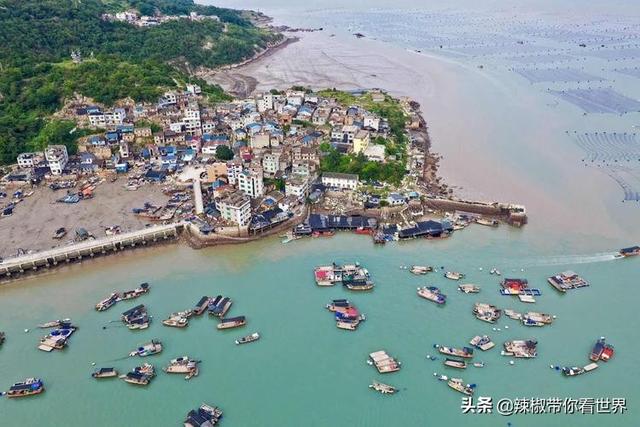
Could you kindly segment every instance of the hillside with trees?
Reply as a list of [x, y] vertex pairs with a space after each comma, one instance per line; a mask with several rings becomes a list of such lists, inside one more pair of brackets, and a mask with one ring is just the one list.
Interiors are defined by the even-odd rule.
[[[62, 106], [65, 100], [78, 93], [108, 105], [128, 96], [135, 101], [153, 101], [164, 91], [188, 80], [200, 84], [212, 102], [228, 98], [220, 88], [193, 78], [190, 74], [197, 67], [211, 68], [245, 60], [281, 36], [256, 27], [239, 11], [195, 4], [189, 0], [0, 0], [0, 122], [0, 164], [13, 162], [18, 153], [42, 146], [44, 135], [39, 135], [46, 125], [48, 117]], [[149, 27], [140, 27], [127, 23], [104, 19], [104, 14], [121, 12], [132, 8], [143, 16], [166, 15], [187, 15], [192, 12], [205, 16], [215, 16], [219, 19], [177, 19]], [[80, 53], [84, 61], [71, 61], [72, 52]]]

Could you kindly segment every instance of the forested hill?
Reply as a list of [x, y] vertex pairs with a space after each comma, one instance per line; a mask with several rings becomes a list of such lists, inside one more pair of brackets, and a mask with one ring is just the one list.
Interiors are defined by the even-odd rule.
[[[34, 144], [42, 145], [46, 140], [40, 133], [47, 122], [47, 117], [61, 107], [63, 100], [77, 92], [106, 104], [128, 96], [137, 101], [152, 101], [165, 89], [187, 79], [186, 72], [199, 66], [212, 67], [240, 61], [249, 57], [279, 36], [254, 26], [238, 11], [194, 4], [192, 0], [0, 0], [0, 163], [14, 162], [18, 153], [35, 148]], [[127, 23], [104, 19], [104, 14], [112, 14], [135, 8], [143, 16], [164, 15], [187, 15], [192, 12], [205, 16], [215, 16], [219, 19], [178, 19], [145, 28]], [[226, 97], [220, 88], [203, 84], [205, 92], [215, 100]], [[84, 60], [80, 63], [71, 62], [71, 52], [79, 52]]]

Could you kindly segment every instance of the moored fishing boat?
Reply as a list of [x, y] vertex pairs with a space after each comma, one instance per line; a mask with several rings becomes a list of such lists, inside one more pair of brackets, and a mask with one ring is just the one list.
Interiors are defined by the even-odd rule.
[[393, 394], [397, 392], [397, 388], [393, 387], [393, 386], [375, 381], [373, 381], [368, 387], [382, 394]]
[[130, 309], [122, 313], [121, 319], [126, 326], [131, 330], [140, 329], [147, 329], [151, 321], [150, 317], [149, 317], [145, 306], [141, 304]]
[[336, 284], [341, 278], [336, 274], [336, 270], [335, 265], [326, 265], [322, 266], [319, 266], [314, 269], [314, 276], [317, 286], [332, 286]]
[[191, 410], [187, 415], [187, 417], [184, 422], [184, 427], [211, 427], [216, 425], [223, 417], [223, 413], [221, 409], [203, 403], [197, 410]]
[[59, 327], [62, 323], [70, 323], [71, 319], [66, 318], [68, 319], [56, 320], [52, 321], [41, 324], [38, 325], [38, 328], [45, 329], [51, 328], [55, 328]]
[[600, 360], [607, 362], [613, 356], [614, 352], [614, 348], [613, 346], [609, 344], [605, 344], [604, 348], [600, 357]]
[[1, 347], [5, 340], [5, 333], [1, 331], [0, 332], [0, 345]]
[[246, 320], [245, 316], [236, 316], [238, 317], [226, 318], [222, 318], [220, 322], [217, 326], [217, 329], [226, 329], [240, 327], [245, 325], [246, 324]]
[[178, 358], [177, 358], [170, 361], [168, 366], [162, 369], [167, 373], [186, 374], [185, 379], [188, 380], [195, 376], [199, 375], [198, 365], [200, 361], [191, 359], [187, 356], [183, 356]]
[[374, 352], [369, 355], [370, 360], [370, 364], [375, 366], [380, 374], [395, 372], [400, 370], [400, 363], [394, 358], [388, 355], [385, 351], [381, 350], [381, 351]]
[[473, 349], [469, 347], [464, 347], [461, 349], [438, 345], [434, 347], [436, 347], [440, 353], [447, 355], [465, 358], [473, 358]]
[[462, 284], [458, 286], [458, 290], [462, 291], [461, 292], [469, 294], [470, 293], [479, 293], [481, 288], [479, 286], [472, 284]]
[[137, 288], [133, 290], [127, 291], [121, 293], [118, 300], [120, 301], [133, 299], [137, 298], [142, 295], [149, 292], [150, 288], [148, 283], [144, 282], [146, 283], [143, 283]]
[[573, 271], [565, 271], [553, 276], [548, 277], [547, 281], [556, 289], [561, 292], [565, 292], [571, 289], [576, 289], [589, 286], [588, 282]]
[[414, 265], [410, 267], [410, 272], [416, 275], [424, 275], [428, 273], [433, 271], [433, 268], [430, 266], [422, 266]]
[[223, 297], [219, 295], [219, 296], [214, 299], [209, 305], [208, 309], [210, 315], [217, 317], [224, 317], [234, 302], [228, 297]]
[[586, 372], [583, 367], [563, 367], [562, 369], [562, 373], [566, 376], [575, 376], [580, 375]]
[[447, 383], [449, 387], [459, 392], [472, 397], [475, 388], [474, 385], [464, 384], [463, 380], [458, 378], [451, 378]]
[[125, 375], [120, 376], [125, 382], [136, 385], [148, 385], [152, 379], [155, 375], [155, 368], [150, 364], [146, 363], [141, 366], [136, 367]]
[[129, 353], [130, 358], [134, 356], [144, 357], [160, 353], [163, 349], [162, 343], [157, 340], [153, 340], [149, 342], [142, 345], [135, 350]]
[[553, 316], [543, 313], [532, 312], [528, 312], [523, 314], [521, 320], [524, 326], [536, 326], [540, 327], [551, 324], [553, 321]]
[[480, 225], [488, 226], [493, 227], [497, 227], [499, 226], [499, 222], [496, 220], [486, 219], [480, 218], [475, 221], [475, 222]]
[[46, 352], [50, 352], [54, 350], [61, 350], [66, 346], [69, 339], [71, 335], [75, 332], [76, 328], [72, 325], [68, 323], [62, 323], [60, 328], [52, 330], [49, 334], [42, 338], [37, 348]]
[[496, 306], [484, 303], [475, 303], [473, 311], [474, 315], [480, 320], [490, 323], [494, 323], [501, 317], [502, 311], [496, 307]]
[[236, 345], [239, 345], [249, 343], [256, 341], [260, 339], [260, 334], [256, 332], [249, 335], [240, 338], [236, 340], [235, 341]]
[[326, 307], [329, 311], [335, 312], [340, 311], [344, 311], [347, 309], [352, 307], [350, 303], [347, 299], [335, 299], [334, 301], [333, 299], [331, 304], [327, 304]]
[[444, 277], [451, 280], [456, 280], [454, 281], [460, 280], [466, 276], [463, 273], [447, 271], [448, 272], [444, 273]]
[[537, 357], [537, 341], [534, 339], [527, 340], [518, 340], [506, 341], [504, 344], [504, 350], [500, 353], [505, 356], [510, 356], [518, 358], [533, 358]]
[[173, 313], [166, 319], [162, 321], [162, 324], [166, 326], [171, 327], [183, 328], [187, 326], [189, 322], [187, 317], [184, 312], [180, 312], [176, 313]]
[[459, 369], [465, 369], [467, 368], [467, 364], [465, 361], [448, 358], [446, 358], [443, 363], [446, 366]]
[[25, 397], [36, 395], [42, 393], [45, 389], [44, 384], [42, 380], [38, 378], [28, 378], [23, 381], [13, 384], [10, 388], [5, 394], [8, 398], [12, 398]]
[[417, 294], [421, 297], [428, 300], [432, 301], [438, 304], [442, 305], [446, 303], [446, 295], [442, 294], [440, 290], [436, 287], [431, 286], [426, 288], [426, 286], [417, 289]]
[[118, 300], [119, 298], [119, 294], [117, 293], [112, 293], [110, 296], [96, 304], [95, 308], [96, 308], [97, 311], [104, 311], [108, 309], [114, 305]]
[[97, 379], [110, 378], [117, 377], [118, 373], [116, 369], [111, 367], [109, 368], [100, 368], [92, 373], [91, 375], [92, 377]]
[[209, 305], [210, 301], [210, 297], [206, 296], [203, 296], [195, 305], [193, 310], [194, 314], [199, 315], [200, 315], [206, 311]]
[[605, 338], [601, 336], [596, 342], [592, 350], [589, 358], [594, 362], [595, 362], [601, 359], [600, 358], [604, 350], [605, 342]]
[[471, 345], [483, 351], [486, 351], [494, 347], [495, 345], [488, 336], [484, 335], [485, 336], [476, 336], [470, 340], [470, 345]]

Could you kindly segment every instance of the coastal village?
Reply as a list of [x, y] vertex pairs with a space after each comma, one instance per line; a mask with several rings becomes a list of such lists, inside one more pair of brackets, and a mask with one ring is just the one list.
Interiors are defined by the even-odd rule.
[[[330, 235], [337, 230], [351, 230], [377, 236], [377, 243], [400, 238], [442, 237], [473, 222], [497, 227], [499, 218], [517, 226], [527, 222], [524, 207], [516, 205], [457, 201], [437, 176], [437, 157], [429, 152], [428, 134], [417, 104], [406, 98], [396, 99], [380, 90], [326, 91], [313, 92], [304, 88], [265, 92], [243, 99], [210, 105], [198, 84], [186, 84], [183, 91], [168, 91], [151, 105], [124, 101], [113, 107], [101, 106], [79, 97], [57, 114], [78, 123], [75, 130], [85, 132], [74, 155], [63, 145], [50, 145], [42, 152], [22, 153], [0, 182], [1, 221], [25, 221], [24, 214], [37, 203], [55, 204], [57, 215], [29, 234], [37, 240], [15, 235], [2, 236], [7, 244], [0, 256], [7, 258], [144, 228], [154, 224], [189, 223], [190, 241], [196, 248], [237, 238], [248, 240], [298, 227], [287, 236], [289, 240], [305, 235]], [[86, 220], [87, 214], [101, 211], [101, 225]], [[360, 174], [332, 171], [353, 168]], [[334, 161], [327, 167], [327, 157]]]

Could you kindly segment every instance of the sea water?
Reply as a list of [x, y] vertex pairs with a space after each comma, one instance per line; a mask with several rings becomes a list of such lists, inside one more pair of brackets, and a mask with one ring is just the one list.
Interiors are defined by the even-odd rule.
[[[305, 239], [282, 245], [276, 238], [241, 246], [220, 247], [195, 251], [181, 245], [147, 249], [74, 265], [47, 276], [30, 278], [0, 287], [0, 328], [8, 334], [0, 353], [0, 377], [3, 388], [30, 375], [45, 379], [46, 393], [32, 398], [0, 401], [1, 418], [15, 425], [38, 425], [45, 419], [49, 425], [179, 425], [186, 413], [204, 402], [221, 406], [225, 413], [225, 426], [328, 426], [337, 423], [367, 426], [432, 424], [496, 426], [571, 425], [634, 425], [638, 391], [633, 378], [639, 373], [633, 355], [640, 351], [636, 335], [637, 273], [640, 259], [614, 259], [611, 252], [582, 252], [579, 247], [534, 251], [525, 241], [526, 230], [473, 226], [444, 240], [415, 240], [376, 246], [366, 237], [343, 232], [329, 239]], [[476, 395], [494, 398], [626, 398], [629, 412], [624, 415], [524, 416], [477, 415], [461, 414], [461, 395], [433, 377], [434, 371], [477, 384]], [[172, 359], [185, 355], [202, 361], [199, 376], [186, 382], [181, 375], [159, 374], [147, 388], [130, 385], [118, 379], [96, 380], [89, 375], [97, 367], [115, 367], [121, 374], [146, 361], [160, 369]], [[192, 308], [202, 295], [231, 297], [234, 302], [228, 316], [247, 315], [246, 327], [218, 332], [215, 319], [208, 316], [193, 317], [185, 330], [165, 327], [160, 323], [169, 313]], [[333, 262], [359, 262], [369, 270], [376, 286], [372, 292], [350, 292], [339, 286], [323, 288], [314, 285], [313, 267]], [[463, 347], [475, 335], [489, 334], [498, 347], [485, 353], [477, 350], [473, 361], [485, 361], [485, 368], [446, 369], [433, 344]], [[531, 310], [557, 315], [553, 325], [530, 329], [504, 316], [494, 325], [476, 320], [471, 312], [474, 302], [485, 302], [522, 312]], [[33, 328], [39, 323], [70, 316], [79, 327], [65, 350], [45, 353], [35, 349], [45, 331]], [[586, 366], [592, 345], [602, 335], [617, 349], [613, 359], [592, 373], [567, 379], [548, 365]], [[507, 277], [527, 277], [531, 286], [543, 290], [535, 305], [498, 295], [499, 277], [488, 273], [495, 266]], [[355, 332], [336, 329], [332, 313], [323, 307], [334, 298], [348, 298], [368, 317]], [[517, 360], [513, 366], [499, 353], [504, 340], [537, 338], [539, 356], [532, 360]], [[572, 268], [591, 282], [591, 286], [561, 295], [546, 283], [547, 276]], [[96, 312], [93, 305], [114, 291], [130, 289], [147, 280], [152, 291], [136, 300], [118, 303], [106, 312]], [[147, 306], [154, 322], [144, 331], [129, 331], [118, 322], [120, 313], [140, 302]], [[403, 363], [399, 373], [380, 375], [366, 361], [369, 353], [383, 349]], [[162, 340], [164, 352], [143, 359], [125, 357], [135, 347], [154, 338]], [[443, 308], [416, 296], [417, 286], [436, 285], [449, 297]], [[442, 277], [445, 270], [467, 273], [463, 282], [481, 285], [481, 293], [466, 295], [456, 290], [458, 283]], [[401, 393], [385, 397], [367, 388], [374, 379], [396, 386]], [[433, 265], [438, 272], [416, 277], [400, 266]], [[235, 346], [234, 339], [258, 331], [263, 338], [252, 344]], [[426, 359], [427, 354], [439, 357], [435, 362]]]

